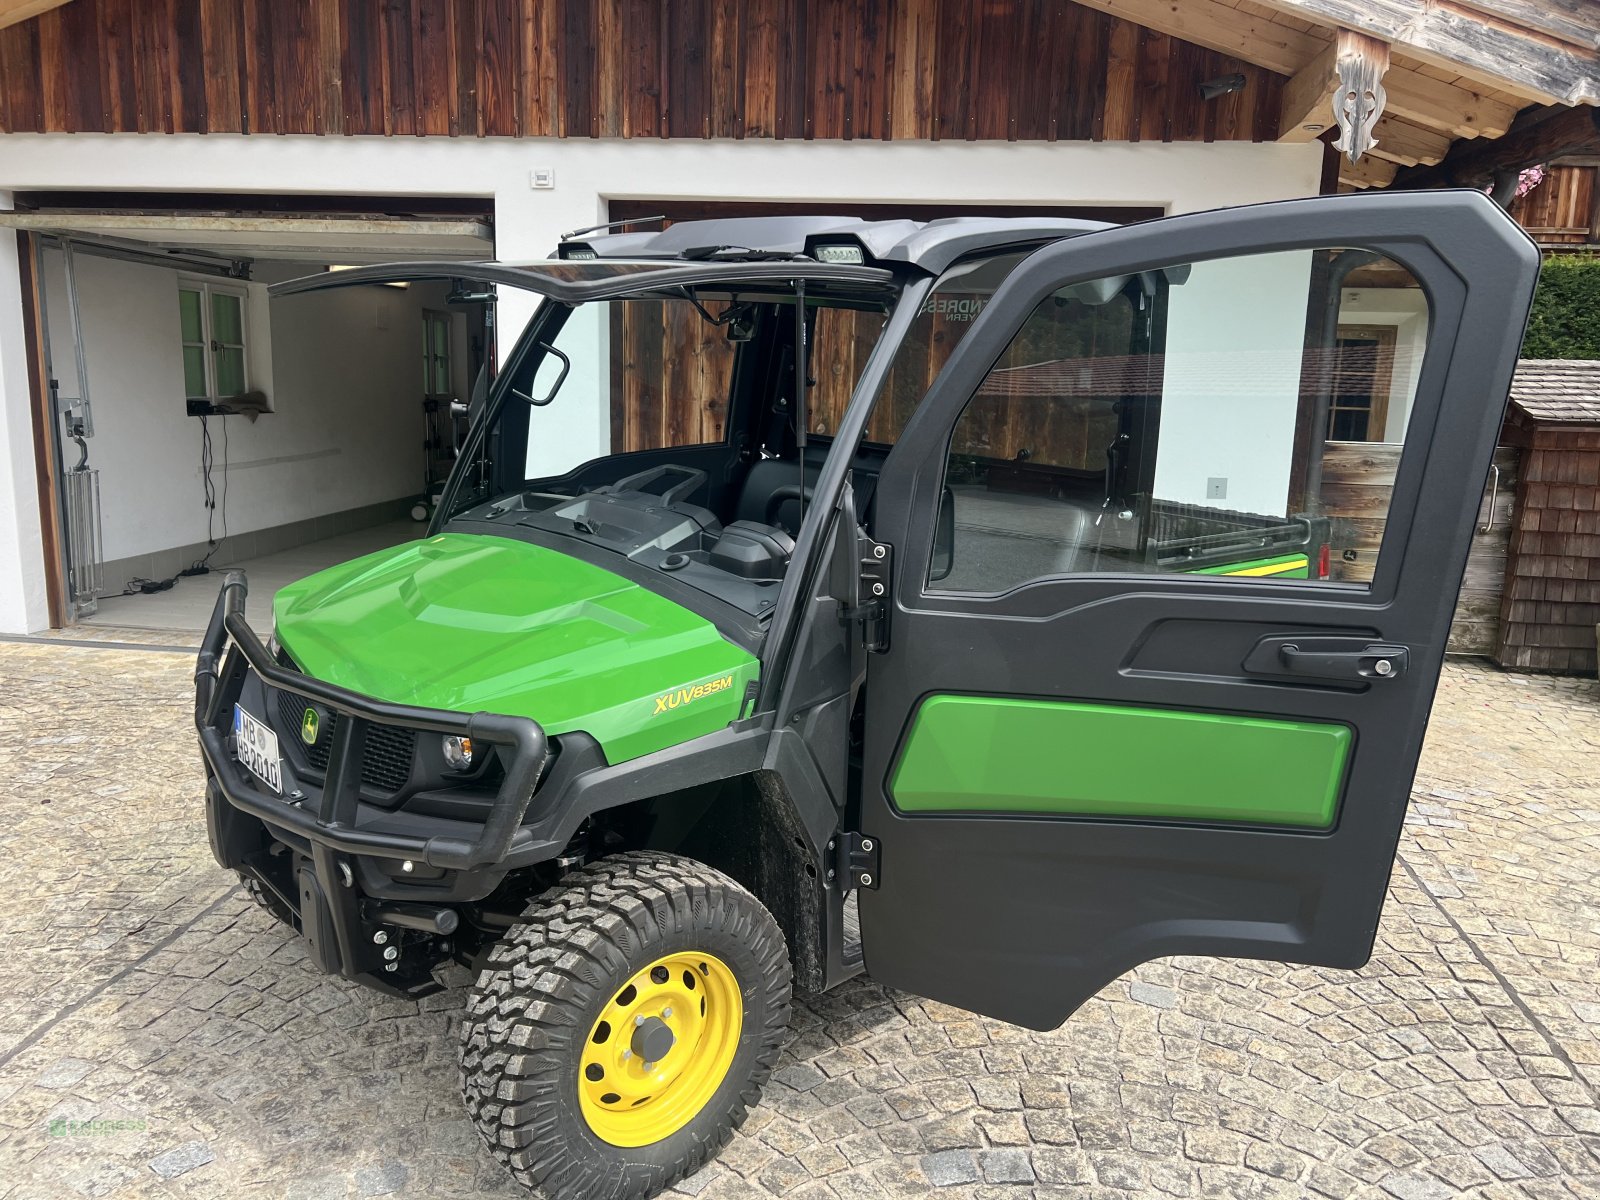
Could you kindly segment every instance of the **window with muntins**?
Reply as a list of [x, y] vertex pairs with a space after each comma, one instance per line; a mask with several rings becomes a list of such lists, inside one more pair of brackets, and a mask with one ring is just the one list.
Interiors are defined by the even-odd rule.
[[178, 290], [181, 349], [186, 400], [224, 400], [248, 392], [247, 295], [245, 290], [211, 282], [182, 278]]

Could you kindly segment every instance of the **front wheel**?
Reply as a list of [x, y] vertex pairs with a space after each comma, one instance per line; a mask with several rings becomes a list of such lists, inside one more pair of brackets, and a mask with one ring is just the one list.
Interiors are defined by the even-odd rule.
[[538, 899], [492, 951], [469, 997], [461, 1034], [461, 1083], [467, 1107], [485, 1141], [522, 1184], [552, 1200], [644, 1200], [698, 1169], [726, 1143], [758, 1098], [782, 1048], [789, 1017], [791, 970], [783, 935], [767, 909], [738, 883], [706, 865], [667, 854], [635, 852], [600, 861], [570, 875]]

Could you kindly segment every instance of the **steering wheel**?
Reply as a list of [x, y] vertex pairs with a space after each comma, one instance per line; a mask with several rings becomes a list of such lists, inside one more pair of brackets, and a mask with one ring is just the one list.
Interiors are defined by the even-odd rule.
[[763, 522], [768, 525], [781, 527], [776, 520], [777, 511], [785, 502], [793, 500], [808, 504], [814, 497], [813, 487], [796, 484], [784, 484], [775, 488], [768, 498], [764, 509]]

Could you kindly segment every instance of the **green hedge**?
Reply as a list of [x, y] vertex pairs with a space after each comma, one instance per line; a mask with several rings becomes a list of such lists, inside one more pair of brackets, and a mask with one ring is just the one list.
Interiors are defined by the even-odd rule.
[[1589, 255], [1562, 255], [1545, 257], [1521, 354], [1524, 359], [1600, 359], [1600, 257]]

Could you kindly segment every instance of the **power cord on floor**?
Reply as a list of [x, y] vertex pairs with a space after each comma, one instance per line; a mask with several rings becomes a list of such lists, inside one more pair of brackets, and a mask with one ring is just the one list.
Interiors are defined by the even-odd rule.
[[214, 525], [218, 508], [218, 493], [213, 479], [214, 447], [206, 415], [201, 415], [201, 461], [204, 501], [207, 512], [207, 551], [204, 556], [172, 576], [159, 580], [135, 577], [127, 582], [122, 595], [155, 594], [171, 589], [180, 578], [199, 576], [210, 572], [209, 562], [228, 537], [227, 504], [229, 485], [229, 429], [224, 415], [222, 426], [224, 446], [221, 479], [221, 538], [215, 536]]

